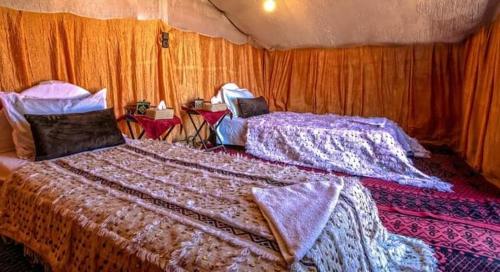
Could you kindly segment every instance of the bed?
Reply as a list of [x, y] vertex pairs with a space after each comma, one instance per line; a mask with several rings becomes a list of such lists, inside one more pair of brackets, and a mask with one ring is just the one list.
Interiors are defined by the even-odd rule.
[[350, 175], [370, 177], [393, 181], [403, 184], [424, 188], [430, 188], [442, 191], [452, 191], [452, 185], [437, 178], [426, 174], [414, 167], [410, 157], [429, 157], [430, 153], [414, 139], [410, 137], [394, 122], [386, 118], [374, 117], [343, 116], [332, 114], [321, 115], [308, 113], [280, 112], [274, 112], [246, 118], [239, 117], [237, 101], [241, 98], [246, 99], [253, 96], [250, 91], [238, 87], [233, 84], [223, 86], [218, 95], [213, 98], [213, 102], [224, 102], [233, 113], [233, 117], [227, 117], [221, 121], [218, 131], [222, 144], [231, 145], [245, 146], [247, 152], [259, 158], [267, 160], [345, 173]]
[[[20, 242], [38, 254], [54, 271], [89, 270], [148, 270], [152, 271], [179, 270], [217, 271], [221, 270], [260, 271], [355, 271], [389, 271], [402, 270], [427, 271], [435, 269], [435, 260], [429, 247], [417, 240], [389, 233], [385, 229], [378, 218], [377, 210], [368, 192], [356, 178], [345, 178], [335, 207], [318, 237], [300, 260], [289, 263], [284, 259], [276, 238], [252, 197], [252, 188], [285, 188], [297, 183], [308, 183], [327, 180], [334, 183], [341, 182], [337, 176], [306, 172], [290, 166], [279, 166], [229, 155], [202, 152], [185, 147], [147, 140], [130, 142], [116, 147], [77, 154], [52, 160], [26, 164], [16, 171], [0, 188], [0, 234]], [[308, 226], [307, 222], [295, 222], [300, 225]]]

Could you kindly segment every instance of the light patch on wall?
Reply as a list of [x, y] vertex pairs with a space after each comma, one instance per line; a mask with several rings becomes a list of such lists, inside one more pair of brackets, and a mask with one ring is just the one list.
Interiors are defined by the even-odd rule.
[[273, 12], [276, 8], [276, 4], [275, 0], [265, 0], [263, 4], [263, 7], [265, 11], [269, 13]]

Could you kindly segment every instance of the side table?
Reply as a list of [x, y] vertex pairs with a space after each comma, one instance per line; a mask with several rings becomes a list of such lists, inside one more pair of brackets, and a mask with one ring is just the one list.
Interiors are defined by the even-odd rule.
[[[192, 138], [192, 145], [194, 146], [197, 137], [200, 141], [203, 148], [208, 151], [213, 150], [219, 148], [223, 148], [225, 151], [225, 145], [220, 145], [216, 146], [214, 142], [214, 146], [209, 148], [206, 143], [208, 140], [201, 138], [201, 132], [204, 126], [207, 125], [212, 133], [216, 136], [216, 141], [222, 142], [217, 132], [217, 128], [220, 124], [224, 117], [231, 114], [230, 110], [218, 111], [214, 112], [201, 109], [196, 109], [192, 107], [182, 106], [182, 109], [187, 113], [192, 124], [195, 129], [195, 134], [187, 139], [188, 144], [189, 142], [189, 138]], [[199, 127], [197, 126], [193, 116], [197, 115], [202, 117], [203, 121]]]

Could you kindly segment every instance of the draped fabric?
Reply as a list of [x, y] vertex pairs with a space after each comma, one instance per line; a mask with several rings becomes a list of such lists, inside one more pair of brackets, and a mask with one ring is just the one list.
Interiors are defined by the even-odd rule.
[[[93, 91], [105, 87], [109, 90], [108, 104], [114, 107], [117, 115], [121, 115], [125, 105], [144, 99], [156, 104], [163, 99], [180, 114], [189, 135], [194, 130], [181, 110], [182, 104], [198, 97], [209, 99], [223, 83], [233, 82], [267, 98], [272, 109], [305, 112], [387, 117], [395, 121], [412, 136], [424, 141], [450, 145], [460, 152], [475, 169], [482, 171], [490, 181], [500, 182], [500, 146], [499, 125], [500, 95], [498, 83], [500, 30], [499, 21], [483, 29], [464, 43], [397, 46], [370, 46], [340, 49], [306, 49], [279, 51], [269, 51], [246, 45], [235, 45], [223, 39], [205, 37], [198, 34], [176, 30], [159, 20], [143, 21], [129, 19], [109, 20], [88, 19], [69, 14], [42, 14], [0, 8], [0, 91], [20, 91], [42, 80], [57, 79], [77, 84]], [[161, 48], [160, 37], [165, 30], [170, 33], [170, 48]]]
[[[184, 32], [171, 28], [160, 20], [141, 21], [129, 19], [107, 20], [88, 19], [70, 14], [48, 14], [25, 12], [0, 7], [0, 91], [20, 91], [35, 84], [40, 81], [54, 79], [67, 81], [84, 87], [92, 91], [107, 87], [109, 93], [108, 104], [114, 107], [117, 115], [123, 114], [125, 105], [144, 99], [156, 104], [162, 99], [175, 108], [177, 115], [182, 115], [181, 104], [198, 97], [210, 98], [221, 85], [230, 81], [259, 92], [263, 87], [263, 51], [247, 45], [236, 45], [222, 39], [205, 37], [195, 33]], [[162, 31], [168, 31], [170, 36], [170, 45], [169, 49], [161, 47], [160, 39]], [[184, 114], [183, 117], [189, 133], [193, 130]]]
[[459, 149], [461, 154], [473, 168], [480, 170], [487, 179], [500, 187], [500, 18], [489, 27], [483, 28], [465, 43], [466, 62], [464, 76], [463, 118]]

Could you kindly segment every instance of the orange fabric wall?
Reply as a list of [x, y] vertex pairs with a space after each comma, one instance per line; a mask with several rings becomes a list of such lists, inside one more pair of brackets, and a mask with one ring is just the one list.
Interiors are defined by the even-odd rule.
[[[171, 28], [160, 20], [140, 21], [131, 19], [107, 20], [88, 19], [70, 14], [41, 14], [0, 8], [0, 87], [2, 91], [20, 91], [43, 80], [56, 79], [71, 82], [94, 91], [104, 87], [108, 88], [108, 103], [115, 108], [117, 115], [122, 114], [125, 105], [144, 99], [156, 103], [163, 99], [177, 110], [177, 114], [181, 114], [180, 105], [198, 97], [210, 98], [221, 85], [231, 81], [259, 92], [263, 89], [263, 50], [254, 48], [248, 45], [236, 45], [222, 39], [205, 37], [195, 33], [184, 32]], [[168, 31], [170, 35], [170, 49], [161, 48], [160, 37], [162, 31]], [[193, 130], [187, 121], [188, 131]]]
[[463, 110], [462, 127], [458, 149], [462, 155], [472, 167], [482, 172], [484, 176], [498, 187], [500, 187], [500, 18], [490, 26], [485, 27], [466, 41], [464, 49], [466, 56], [463, 89]]
[[[407, 131], [421, 140], [450, 145], [460, 151], [471, 165], [480, 170], [493, 182], [498, 182], [500, 175], [499, 157], [500, 149], [498, 129], [499, 93], [498, 72], [500, 32], [499, 21], [470, 38], [466, 43], [404, 46], [364, 47], [341, 49], [312, 49], [277, 51], [267, 51], [246, 45], [238, 46], [221, 39], [212, 38], [173, 29], [161, 21], [111, 20], [88, 19], [69, 14], [40, 14], [0, 8], [0, 90], [20, 91], [42, 80], [54, 79], [65, 80], [95, 91], [103, 87], [109, 90], [109, 104], [115, 107], [117, 114], [123, 113], [123, 106], [144, 99], [157, 103], [163, 98], [181, 114], [180, 105], [196, 97], [210, 98], [221, 84], [233, 82], [267, 98], [272, 108], [278, 110], [372, 116], [386, 116], [396, 121]], [[161, 31], [170, 31], [170, 49], [162, 49], [159, 42]]]

